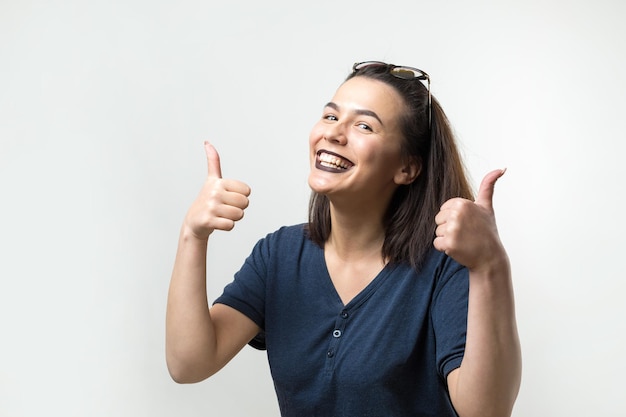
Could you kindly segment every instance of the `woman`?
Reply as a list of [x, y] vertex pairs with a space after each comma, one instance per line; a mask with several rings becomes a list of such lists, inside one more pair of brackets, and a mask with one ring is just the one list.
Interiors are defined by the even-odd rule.
[[509, 416], [519, 389], [521, 362], [508, 257], [498, 237], [492, 205], [494, 183], [505, 171], [494, 171], [486, 175], [474, 202], [446, 116], [436, 100], [431, 97], [429, 75], [417, 69], [376, 62], [367, 62], [355, 65], [348, 79], [341, 85], [309, 135], [311, 167], [309, 182], [312, 191], [309, 224], [281, 228], [260, 241], [231, 284], [209, 309], [206, 293], [206, 256], [208, 236], [215, 230], [231, 230], [248, 205], [249, 187], [239, 181], [222, 179], [218, 153], [208, 142], [205, 146], [209, 168], [206, 184], [184, 219], [169, 293], [167, 313], [167, 365], [174, 380], [183, 383], [201, 381], [218, 371], [246, 344], [266, 349], [282, 416]]

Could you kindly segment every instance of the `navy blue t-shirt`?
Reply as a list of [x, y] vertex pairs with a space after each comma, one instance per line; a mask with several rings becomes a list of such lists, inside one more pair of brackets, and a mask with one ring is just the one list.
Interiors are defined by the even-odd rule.
[[303, 225], [282, 228], [259, 241], [241, 269], [216, 302], [233, 307], [253, 320], [263, 331], [249, 344], [266, 350], [282, 417], [356, 417], [457, 416], [450, 402], [445, 379], [450, 371], [460, 366], [464, 352], [467, 323], [468, 270], [445, 255], [433, 249], [419, 273], [408, 265], [387, 265], [369, 285], [345, 306], [333, 285], [326, 266], [323, 249], [308, 239]]

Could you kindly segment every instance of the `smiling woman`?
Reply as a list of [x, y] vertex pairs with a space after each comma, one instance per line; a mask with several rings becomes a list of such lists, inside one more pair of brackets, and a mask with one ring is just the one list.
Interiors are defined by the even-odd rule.
[[486, 176], [474, 202], [448, 122], [438, 102], [430, 95], [430, 77], [419, 69], [374, 62], [356, 64], [347, 80], [340, 86], [311, 131], [309, 185], [312, 191], [308, 224], [283, 227], [260, 240], [232, 282], [210, 308], [206, 294], [206, 266], [208, 239], [214, 230], [231, 230], [247, 208], [250, 188], [241, 181], [222, 179], [218, 152], [206, 142], [208, 173], [206, 183], [184, 219], [169, 291], [167, 314], [167, 361], [171, 375], [177, 382], [196, 382], [211, 376], [229, 362], [246, 344], [266, 350], [282, 416], [393, 416], [424, 415], [474, 417], [510, 415], [519, 388], [520, 355], [508, 258], [498, 236], [491, 202], [495, 183], [504, 171], [493, 171]]

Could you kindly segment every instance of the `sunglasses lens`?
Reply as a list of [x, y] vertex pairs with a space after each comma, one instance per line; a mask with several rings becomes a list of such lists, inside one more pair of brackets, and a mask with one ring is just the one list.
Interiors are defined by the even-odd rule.
[[406, 79], [422, 78], [422, 75], [411, 69], [409, 69], [405, 67], [394, 67], [390, 72], [395, 76], [399, 78]]
[[367, 67], [377, 66], [381, 66], [385, 67], [389, 66], [385, 63], [376, 61], [365, 61], [367, 62], [358, 63], [353, 66], [353, 71], [355, 71], [355, 72]]

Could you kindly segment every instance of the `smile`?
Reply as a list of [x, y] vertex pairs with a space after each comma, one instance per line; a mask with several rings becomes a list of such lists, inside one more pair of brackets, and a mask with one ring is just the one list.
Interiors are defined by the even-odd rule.
[[325, 150], [321, 150], [317, 152], [316, 164], [316, 168], [330, 172], [342, 172], [348, 170], [355, 165], [349, 160], [342, 157], [337, 154]]

